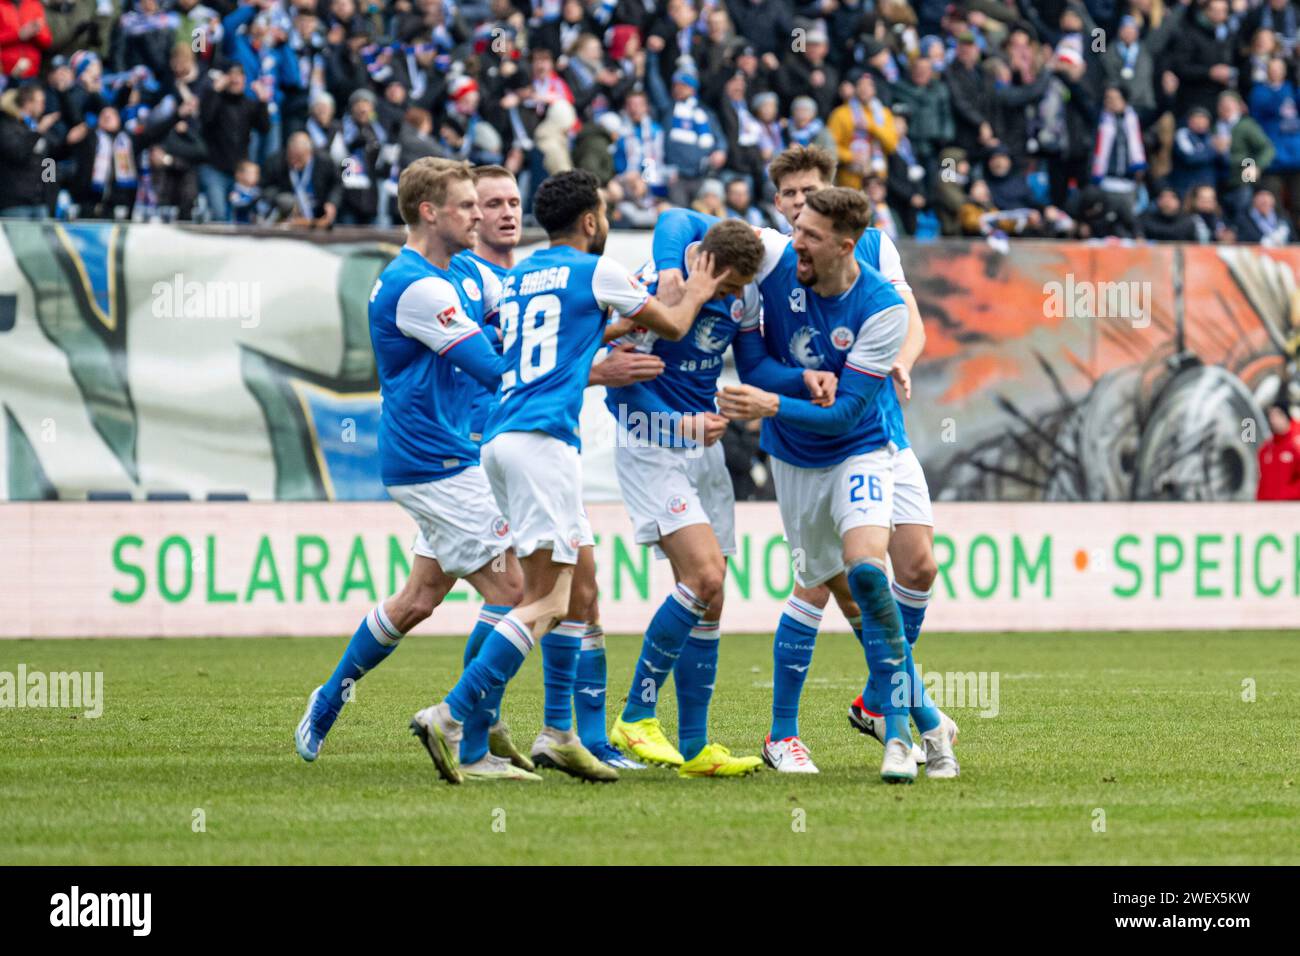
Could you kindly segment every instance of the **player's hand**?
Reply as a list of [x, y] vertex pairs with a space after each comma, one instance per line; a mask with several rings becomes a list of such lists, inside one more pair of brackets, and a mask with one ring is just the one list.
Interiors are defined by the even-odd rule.
[[810, 395], [812, 403], [821, 407], [828, 407], [833, 404], [836, 394], [838, 383], [838, 376], [828, 371], [810, 370], [804, 370], [803, 377], [804, 384]]
[[731, 385], [725, 387], [716, 394], [720, 413], [730, 420], [742, 420], [774, 417], [779, 409], [779, 396], [748, 385]]
[[680, 425], [680, 436], [707, 447], [711, 446], [721, 439], [729, 424], [729, 420], [725, 416], [712, 412], [702, 412], [682, 417]]
[[730, 274], [730, 268], [724, 269], [720, 274], [714, 275], [715, 261], [712, 253], [702, 250], [697, 258], [695, 267], [685, 286], [687, 293], [695, 297], [702, 302], [706, 302], [714, 298], [720, 285]]
[[678, 269], [667, 269], [658, 273], [655, 297], [664, 305], [670, 307], [677, 305], [685, 295], [685, 281], [682, 271]]
[[910, 400], [912, 390], [911, 386], [910, 369], [900, 362], [896, 362], [891, 369], [891, 374], [894, 380], [901, 389], [905, 400]]
[[590, 371], [588, 385], [599, 385], [609, 388], [616, 388], [650, 380], [661, 374], [665, 367], [661, 358], [652, 354], [635, 351], [631, 343], [624, 343], [611, 348], [604, 360], [593, 365]]

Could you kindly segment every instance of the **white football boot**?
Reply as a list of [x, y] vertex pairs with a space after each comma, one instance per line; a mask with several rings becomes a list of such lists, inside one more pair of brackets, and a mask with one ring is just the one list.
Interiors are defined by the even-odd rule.
[[765, 739], [762, 749], [762, 759], [770, 767], [778, 772], [816, 774], [820, 771], [813, 762], [807, 749], [799, 737], [789, 737], [773, 742], [769, 734]]
[[917, 775], [917, 762], [912, 758], [911, 748], [899, 738], [892, 738], [885, 743], [885, 753], [881, 768], [881, 778], [888, 783], [913, 783]]
[[955, 757], [953, 745], [957, 735], [957, 728], [955, 723], [944, 714], [940, 726], [922, 735], [922, 740], [927, 759], [925, 764], [927, 778], [948, 779], [958, 777], [960, 770], [959, 765]]
[[466, 780], [495, 781], [515, 781], [542, 782], [543, 778], [539, 775], [516, 766], [508, 759], [487, 753], [479, 761], [460, 765], [460, 771]]
[[[848, 715], [850, 725], [860, 733], [875, 739], [883, 746], [885, 742], [885, 725], [883, 716], [867, 711], [861, 695], [850, 704]], [[913, 742], [912, 755], [918, 765], [923, 765], [926, 760], [925, 750]]]

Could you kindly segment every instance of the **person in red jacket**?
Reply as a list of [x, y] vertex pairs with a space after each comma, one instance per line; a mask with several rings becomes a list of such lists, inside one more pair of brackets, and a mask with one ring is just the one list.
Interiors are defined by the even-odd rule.
[[51, 43], [51, 32], [45, 18], [44, 7], [41, 0], [0, 0], [0, 73], [21, 79], [35, 77], [39, 72], [43, 51], [49, 48]]
[[1300, 422], [1293, 421], [1286, 406], [1279, 403], [1268, 407], [1268, 420], [1273, 434], [1260, 448], [1259, 459], [1260, 477], [1257, 494], [1257, 500], [1300, 500]]

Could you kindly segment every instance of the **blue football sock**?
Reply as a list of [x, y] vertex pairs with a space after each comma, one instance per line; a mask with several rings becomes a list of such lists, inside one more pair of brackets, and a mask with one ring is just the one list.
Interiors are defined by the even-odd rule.
[[691, 632], [674, 668], [674, 678], [677, 691], [679, 722], [679, 750], [684, 759], [691, 760], [708, 744], [708, 712], [716, 678], [720, 630], [718, 621], [701, 621]]
[[923, 734], [941, 725], [940, 711], [925, 687], [913, 657], [912, 646], [907, 644], [907, 666], [910, 714], [919, 731]]
[[601, 744], [607, 743], [605, 710], [607, 669], [606, 661], [604, 631], [599, 625], [588, 625], [581, 647], [574, 690], [574, 707], [578, 734], [584, 746], [589, 750]]
[[535, 643], [530, 631], [512, 612], [505, 615], [487, 636], [477, 654], [447, 696], [446, 701], [455, 720], [465, 722], [493, 688], [502, 688], [515, 675]]
[[586, 631], [586, 621], [564, 620], [541, 639], [544, 682], [544, 725], [562, 731], [571, 730], [573, 725], [573, 710], [572, 703], [582, 639]]
[[812, 660], [817, 633], [822, 617], [822, 609], [791, 596], [781, 617], [774, 637], [773, 652], [774, 657], [772, 719], [770, 739], [775, 741], [798, 736], [798, 716], [801, 693]]
[[861, 561], [848, 571], [848, 581], [854, 599], [861, 609], [863, 618], [863, 644], [869, 671], [868, 681], [863, 696], [868, 710], [884, 715], [886, 740], [899, 738], [910, 745], [909, 709], [910, 695], [907, 665], [907, 645], [897, 607], [892, 595], [888, 579], [882, 567], [869, 561]]
[[862, 619], [861, 614], [845, 618], [849, 624], [855, 637], [861, 646], [863, 641], [862, 630]]
[[[465, 722], [459, 756], [461, 764], [475, 763], [486, 754], [488, 747], [488, 730], [496, 716], [495, 712], [499, 706], [499, 694], [505, 690], [503, 685], [486, 695]], [[467, 642], [464, 655], [464, 666], [467, 668], [480, 651], [487, 637], [511, 607], [485, 604], [482, 609]], [[495, 707], [491, 699], [497, 695]]]
[[670, 596], [666, 598], [653, 618], [647, 631], [635, 670], [632, 685], [622, 715], [623, 720], [631, 722], [653, 717], [662, 685], [667, 679], [692, 629], [708, 606], [697, 598], [689, 588], [679, 582]]
[[919, 637], [932, 591], [923, 592], [903, 587], [896, 582], [892, 586], [895, 600], [901, 617], [904, 634], [909, 644], [914, 645]]
[[396, 648], [403, 635], [393, 625], [380, 604], [369, 612], [350, 640], [335, 670], [322, 687], [321, 697], [331, 709], [337, 711], [350, 696], [351, 688], [363, 675], [383, 662]]

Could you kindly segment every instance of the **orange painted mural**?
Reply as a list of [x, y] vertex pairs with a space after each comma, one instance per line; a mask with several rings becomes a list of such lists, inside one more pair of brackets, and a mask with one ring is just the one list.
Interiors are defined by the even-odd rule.
[[927, 349], [913, 376], [913, 397], [906, 407], [909, 434], [926, 470], [934, 500], [1095, 501], [1136, 500], [1249, 500], [1257, 483], [1257, 442], [1268, 433], [1263, 409], [1284, 389], [1294, 405], [1300, 396], [1296, 359], [1300, 346], [1300, 251], [1249, 246], [1102, 246], [1025, 242], [1012, 245], [1008, 255], [980, 242], [903, 246], [902, 258], [926, 323]]

